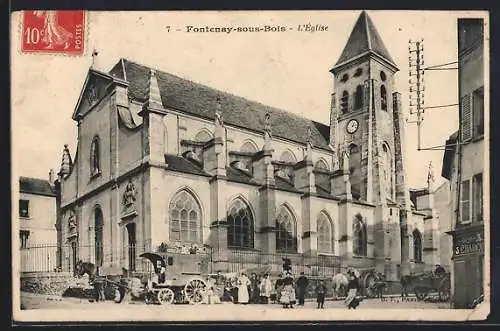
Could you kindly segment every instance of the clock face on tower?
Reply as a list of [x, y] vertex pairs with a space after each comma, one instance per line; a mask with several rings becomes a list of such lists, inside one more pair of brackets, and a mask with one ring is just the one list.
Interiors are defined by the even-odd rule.
[[346, 128], [347, 128], [347, 132], [350, 134], [352, 134], [356, 132], [358, 128], [359, 124], [357, 120], [355, 119], [353, 119], [349, 121]]

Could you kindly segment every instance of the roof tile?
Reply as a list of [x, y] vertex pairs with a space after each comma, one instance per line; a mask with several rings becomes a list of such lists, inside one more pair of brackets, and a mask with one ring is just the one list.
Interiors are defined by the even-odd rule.
[[[311, 129], [314, 147], [328, 149], [329, 141], [329, 126], [305, 118], [277, 108], [272, 107], [218, 90], [162, 71], [157, 70], [156, 73], [163, 106], [167, 108], [173, 108], [188, 114], [212, 120], [214, 120], [217, 98], [220, 98], [222, 107], [221, 112], [226, 123], [258, 132], [264, 130], [265, 116], [269, 112], [274, 136], [303, 144], [308, 136], [308, 128]], [[120, 59], [124, 62], [125, 73], [121, 72], [119, 64], [114, 66], [110, 74], [117, 77], [126, 77], [129, 84], [128, 92], [129, 96], [140, 101], [145, 101], [147, 97], [147, 90], [150, 73], [150, 68], [125, 59]]]
[[336, 65], [338, 65], [369, 51], [373, 51], [393, 64], [395, 63], [388, 51], [381, 37], [371, 19], [365, 11], [363, 11], [358, 18], [351, 33], [344, 49]]
[[50, 196], [56, 196], [55, 192], [48, 180], [26, 177], [20, 177], [19, 181], [20, 189], [20, 193], [25, 193], [41, 195]]

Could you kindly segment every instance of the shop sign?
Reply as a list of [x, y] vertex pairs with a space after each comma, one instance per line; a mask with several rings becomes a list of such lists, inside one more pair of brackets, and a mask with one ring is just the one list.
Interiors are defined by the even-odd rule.
[[484, 239], [482, 233], [477, 233], [461, 238], [457, 238], [455, 242], [454, 249], [454, 256], [460, 256], [472, 254], [477, 253], [482, 253], [484, 250]]

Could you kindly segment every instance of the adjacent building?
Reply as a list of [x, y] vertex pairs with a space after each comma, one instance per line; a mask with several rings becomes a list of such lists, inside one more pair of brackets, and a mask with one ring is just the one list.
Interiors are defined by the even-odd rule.
[[357, 20], [338, 61], [330, 70], [334, 86], [331, 99], [330, 123], [326, 125], [297, 115], [236, 96], [124, 59], [119, 60], [108, 73], [90, 68], [72, 117], [78, 127], [77, 150], [73, 156], [66, 145], [63, 151], [63, 160], [59, 176], [61, 191], [61, 213], [60, 234], [61, 262], [64, 269], [71, 269], [78, 259], [91, 261], [105, 269], [123, 268], [139, 271], [138, 255], [143, 251], [155, 251], [162, 247], [179, 247], [186, 244], [209, 248], [217, 253], [211, 258], [216, 270], [232, 270], [233, 263], [240, 264], [248, 253], [260, 255], [286, 254], [289, 258], [319, 256], [327, 260], [341, 257], [343, 265], [380, 271], [389, 280], [398, 280], [401, 272], [408, 273], [428, 261], [433, 264], [439, 252], [437, 219], [430, 204], [423, 213], [412, 208], [405, 169], [404, 120], [400, 94], [396, 90], [394, 75], [399, 71], [369, 16], [364, 11]]
[[484, 19], [458, 19], [458, 36], [459, 102], [460, 107], [459, 122], [459, 130], [447, 140], [443, 166], [443, 177], [449, 179], [452, 192], [454, 192], [453, 205], [454, 220], [450, 234], [453, 239], [453, 260], [452, 277], [453, 302], [455, 308], [469, 308], [474, 299], [478, 298], [483, 293], [484, 271], [484, 225], [483, 190], [485, 162], [484, 157], [485, 149], [484, 128]]
[[21, 253], [21, 271], [33, 271], [50, 270], [56, 267], [57, 232], [56, 227], [56, 193], [52, 178], [48, 180], [25, 177], [19, 177], [19, 209], [18, 213], [19, 227], [19, 242]]

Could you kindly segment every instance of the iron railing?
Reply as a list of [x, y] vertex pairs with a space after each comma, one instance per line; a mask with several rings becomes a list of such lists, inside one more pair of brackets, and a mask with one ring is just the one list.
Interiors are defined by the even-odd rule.
[[[75, 245], [67, 242], [58, 249], [57, 244], [43, 244], [20, 249], [20, 272], [27, 272], [74, 271], [74, 266], [78, 260], [88, 261], [106, 266], [111, 260], [116, 269], [141, 272], [153, 272], [153, 267], [149, 260], [138, 257], [145, 252], [155, 252], [164, 258], [169, 272], [176, 274], [186, 273], [199, 274], [215, 273], [223, 263], [223, 268], [231, 272], [239, 272], [243, 270], [264, 267], [268, 267], [274, 274], [283, 270], [284, 259], [290, 259], [292, 272], [295, 276], [302, 272], [309, 277], [328, 278], [340, 272], [345, 272], [350, 266], [338, 256], [332, 255], [289, 253], [266, 253], [255, 250], [240, 250], [236, 249], [218, 250], [207, 248], [192, 250], [181, 248], [152, 248], [150, 242], [127, 245], [120, 248], [107, 245]], [[404, 273], [418, 274], [433, 271], [436, 266], [429, 264], [415, 263]], [[399, 264], [384, 261], [385, 267], [384, 273], [397, 271], [398, 278], [402, 271]], [[366, 264], [367, 269], [373, 269], [370, 265], [381, 264], [372, 259], [371, 263]]]

